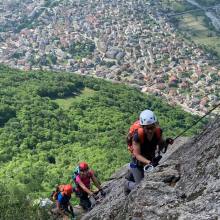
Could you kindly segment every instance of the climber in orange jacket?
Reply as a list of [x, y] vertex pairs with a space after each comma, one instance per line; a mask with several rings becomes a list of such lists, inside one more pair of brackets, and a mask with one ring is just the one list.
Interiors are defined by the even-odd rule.
[[130, 170], [133, 177], [133, 181], [127, 179], [124, 186], [125, 190], [125, 194], [128, 194], [144, 177], [144, 170], [151, 169], [158, 164], [158, 162], [155, 156], [156, 152], [160, 152], [162, 149], [167, 148], [168, 144], [173, 144], [173, 139], [169, 138], [168, 137], [165, 141], [162, 136], [162, 129], [158, 127], [157, 119], [155, 115], [152, 111], [148, 110], [144, 110], [140, 115], [139, 121], [135, 122], [132, 126], [136, 126], [135, 129], [129, 129], [134, 131], [128, 133], [128, 146], [129, 150], [132, 154], [132, 160], [130, 164]]

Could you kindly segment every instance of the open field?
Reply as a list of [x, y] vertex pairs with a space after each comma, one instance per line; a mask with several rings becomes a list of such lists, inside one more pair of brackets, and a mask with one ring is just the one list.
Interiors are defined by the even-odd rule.
[[207, 25], [204, 20], [205, 16], [192, 14], [184, 14], [186, 15], [182, 15], [180, 19], [179, 17], [179, 23], [178, 27], [180, 31], [184, 31], [183, 32], [188, 34], [194, 42], [198, 44], [208, 46], [206, 47], [211, 48], [216, 51], [219, 57], [220, 57], [220, 36], [214, 31], [210, 29]]
[[87, 88], [85, 88], [79, 96], [78, 94], [75, 98], [75, 96], [63, 99], [59, 99], [61, 98], [54, 100], [61, 108], [62, 108], [66, 110], [69, 109], [69, 108], [72, 104], [74, 100], [75, 103], [75, 101], [80, 100], [83, 98], [88, 98], [88, 97], [93, 95], [95, 92], [94, 90]]
[[[205, 12], [203, 11], [197, 11], [195, 6], [191, 5], [186, 1], [182, 0], [183, 1], [171, 0], [166, 0], [161, 2], [161, 5], [166, 8], [167, 8], [170, 14], [173, 14], [185, 12], [190, 12], [185, 14], [175, 16], [175, 15], [170, 17], [170, 22], [172, 22], [177, 29], [185, 36], [196, 43], [205, 46], [206, 48], [207, 49], [220, 57], [220, 33], [217, 32], [213, 26], [210, 20], [205, 16]], [[199, 1], [202, 5], [207, 6], [208, 2], [210, 3], [209, 6], [211, 5], [215, 5], [217, 1], [205, 1], [205, 0], [201, 2]]]

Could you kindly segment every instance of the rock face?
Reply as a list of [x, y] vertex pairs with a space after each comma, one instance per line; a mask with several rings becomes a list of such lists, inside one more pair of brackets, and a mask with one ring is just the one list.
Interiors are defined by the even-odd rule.
[[143, 220], [147, 219], [190, 220], [217, 220], [220, 216], [220, 126], [220, 119], [218, 118], [215, 122], [211, 124], [199, 135], [192, 139], [177, 139], [164, 156], [159, 165], [153, 173], [147, 174], [138, 187], [127, 196], [124, 195], [123, 190], [124, 177], [128, 169], [127, 165], [118, 172], [113, 175], [109, 181], [104, 184], [107, 188], [108, 194], [100, 204], [82, 218], [84, 220], [96, 220], [100, 219], [107, 220], [113, 219], [118, 220]]

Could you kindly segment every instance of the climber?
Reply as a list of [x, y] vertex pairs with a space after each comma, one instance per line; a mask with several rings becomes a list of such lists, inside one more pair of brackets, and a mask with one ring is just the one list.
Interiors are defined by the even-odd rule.
[[[162, 136], [162, 131], [158, 124], [157, 119], [155, 115], [152, 111], [148, 110], [144, 110], [140, 115], [139, 120], [134, 123], [131, 127], [127, 138], [128, 148], [132, 155], [132, 160], [130, 164], [130, 171], [132, 175], [129, 179], [125, 181], [124, 190], [125, 188], [125, 194], [128, 194], [144, 177], [144, 170], [143, 168], [147, 165], [157, 166], [160, 158], [161, 160], [160, 152], [164, 149], [166, 149], [169, 144], [173, 144], [173, 139], [168, 137], [165, 141]], [[157, 152], [158, 156], [155, 157]]]
[[56, 208], [52, 210], [52, 213], [57, 214], [63, 216], [64, 219], [68, 219], [69, 213], [73, 219], [75, 218], [75, 214], [74, 213], [73, 208], [70, 202], [71, 196], [71, 195], [73, 192], [73, 188], [71, 184], [67, 184], [69, 185], [62, 185], [58, 186], [56, 191], [54, 192], [53, 197], [56, 201]]
[[74, 172], [72, 178], [76, 186], [75, 188], [76, 196], [79, 197], [80, 201], [80, 205], [82, 206], [84, 210], [88, 211], [91, 210], [91, 202], [89, 198], [90, 197], [96, 198], [96, 197], [95, 193], [97, 192], [91, 190], [91, 179], [95, 185], [98, 189], [102, 196], [105, 196], [105, 192], [103, 191], [99, 182], [95, 176], [93, 171], [88, 169], [90, 168], [86, 162], [81, 162]]

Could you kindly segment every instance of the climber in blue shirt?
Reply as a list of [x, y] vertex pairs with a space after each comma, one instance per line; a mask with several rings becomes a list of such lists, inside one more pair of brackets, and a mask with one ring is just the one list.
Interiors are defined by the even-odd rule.
[[73, 208], [70, 202], [71, 196], [72, 192], [73, 194], [73, 189], [72, 185], [68, 184], [69, 185], [61, 185], [58, 193], [56, 197], [55, 195], [56, 205], [56, 210], [54, 210], [54, 213], [58, 213], [62, 215], [68, 219], [68, 215], [71, 214], [71, 215], [74, 219], [75, 215], [73, 209]]

